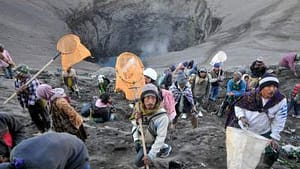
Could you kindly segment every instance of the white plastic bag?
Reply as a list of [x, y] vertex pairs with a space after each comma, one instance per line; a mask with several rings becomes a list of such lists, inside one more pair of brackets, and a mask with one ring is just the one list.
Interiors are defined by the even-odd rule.
[[262, 153], [267, 145], [269, 144], [270, 140], [262, 136], [256, 134], [250, 131], [246, 130], [239, 129], [231, 127], [227, 127], [226, 132], [226, 139], [227, 161], [227, 168], [230, 169], [255, 169], [259, 162], [261, 157]]

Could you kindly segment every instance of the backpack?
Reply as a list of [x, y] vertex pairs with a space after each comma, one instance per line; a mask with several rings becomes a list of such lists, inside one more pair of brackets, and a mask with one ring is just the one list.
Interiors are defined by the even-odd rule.
[[[157, 130], [154, 125], [154, 123], [155, 119], [156, 119], [167, 113], [165, 112], [160, 112], [158, 113], [153, 114], [155, 115], [149, 116], [143, 116], [142, 121], [143, 130], [144, 134], [145, 143], [148, 144], [153, 144], [157, 135]], [[139, 130], [139, 134], [141, 134], [140, 132]]]
[[158, 86], [164, 85], [163, 84], [165, 80], [166, 74], [164, 73], [160, 75], [158, 79]]
[[170, 120], [170, 121], [174, 119], [176, 115], [175, 102], [175, 100], [171, 91], [163, 89], [160, 91], [162, 91], [163, 101], [162, 100], [163, 108], [165, 109], [168, 116]]

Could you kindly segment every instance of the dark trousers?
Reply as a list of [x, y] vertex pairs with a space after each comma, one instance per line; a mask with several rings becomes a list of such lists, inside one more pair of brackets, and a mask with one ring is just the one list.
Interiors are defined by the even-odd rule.
[[34, 104], [36, 105], [30, 105], [28, 106], [28, 110], [32, 120], [38, 129], [39, 130], [42, 132], [43, 132], [47, 131], [50, 127], [50, 121], [49, 114], [45, 107], [40, 106], [39, 104]]
[[179, 118], [182, 113], [187, 113], [189, 116], [192, 112], [193, 105], [184, 97], [183, 96], [184, 102], [183, 100], [184, 105], [183, 108], [183, 112], [181, 112], [179, 111], [179, 107], [180, 101], [177, 101], [179, 102], [175, 105], [176, 115], [176, 116], [173, 121], [173, 124], [177, 123], [178, 118]]
[[234, 105], [237, 99], [238, 101], [239, 97], [231, 96], [226, 96], [224, 101], [222, 103], [217, 115], [219, 116], [223, 116], [224, 112], [227, 108], [229, 106], [234, 107]]
[[299, 103], [298, 105], [296, 101], [292, 99], [288, 104], [288, 113], [293, 107], [294, 111], [294, 115], [300, 115], [300, 107]]
[[[256, 169], [270, 169], [274, 163], [279, 157], [279, 150], [274, 151], [271, 147], [270, 145], [265, 148], [265, 152], [262, 156], [258, 165]], [[261, 135], [267, 138], [271, 139], [270, 134], [272, 133], [270, 132], [266, 133]]]
[[[139, 147], [136, 147], [137, 154], [134, 160], [134, 164], [138, 167], [143, 167], [145, 165], [143, 160], [144, 154], [143, 148], [141, 144]], [[152, 146], [146, 146], [147, 153], [150, 151], [151, 147]]]
[[13, 71], [11, 66], [9, 66], [3, 69], [5, 74], [5, 77], [9, 79], [13, 79]]

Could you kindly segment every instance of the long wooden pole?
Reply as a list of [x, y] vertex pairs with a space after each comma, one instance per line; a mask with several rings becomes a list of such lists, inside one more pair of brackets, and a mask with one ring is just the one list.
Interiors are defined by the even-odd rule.
[[[26, 82], [23, 86], [26, 86], [32, 81], [44, 70], [53, 62], [54, 62], [55, 59], [59, 56], [60, 56], [61, 53], [59, 53], [61, 52], [57, 53], [57, 55], [56, 55], [46, 64], [33, 76], [32, 75], [31, 79]], [[8, 103], [8, 101], [9, 101], [17, 95], [18, 91], [14, 93], [13, 93], [10, 97], [6, 99], [3, 103], [4, 104]], [[22, 88], [21, 86], [20, 88]]]
[[[145, 158], [147, 155], [147, 151], [145, 141], [144, 137], [145, 139], [142, 125], [142, 119], [140, 119], [142, 118], [138, 119], [139, 126], [141, 134], [142, 144], [144, 156]], [[146, 167], [146, 169], [149, 169], [149, 165], [145, 165]]]
[[[148, 156], [147, 155], [147, 151], [144, 137], [144, 133], [142, 123], [142, 119], [140, 119], [142, 118], [138, 119], [139, 126], [141, 135], [143, 151], [144, 157]], [[138, 93], [137, 89], [140, 87], [135, 87], [135, 86], [131, 88], [128, 89], [134, 89], [135, 95], [135, 107], [137, 110], [138, 112], [139, 110], [139, 108], [137, 104], [138, 104]], [[146, 167], [146, 169], [149, 169], [149, 165], [145, 165]]]

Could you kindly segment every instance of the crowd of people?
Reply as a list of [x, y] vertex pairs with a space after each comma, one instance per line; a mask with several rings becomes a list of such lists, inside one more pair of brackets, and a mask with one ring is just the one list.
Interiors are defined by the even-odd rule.
[[[154, 68], [145, 68], [144, 73], [145, 84], [142, 88], [139, 98], [135, 103], [131, 117], [134, 146], [137, 153], [133, 163], [138, 167], [149, 165], [158, 157], [165, 158], [169, 156], [172, 151], [172, 146], [166, 143], [166, 139], [169, 129], [176, 129], [179, 120], [190, 119], [193, 129], [198, 126], [198, 119], [208, 114], [207, 104], [218, 102], [222, 87], [226, 82], [226, 96], [215, 115], [219, 117], [227, 116], [225, 127], [229, 126], [244, 128], [270, 139], [271, 141], [264, 154], [264, 165], [270, 168], [278, 157], [278, 142], [280, 138], [280, 133], [284, 127], [288, 112], [293, 109], [295, 118], [300, 118], [300, 84], [295, 84], [290, 96], [286, 98], [279, 90], [279, 81], [276, 75], [284, 69], [290, 69], [293, 74], [298, 77], [297, 67], [300, 56], [296, 53], [290, 53], [282, 58], [276, 71], [269, 71], [262, 57], [258, 57], [250, 66], [248, 71], [242, 69], [234, 72], [227, 82], [225, 72], [222, 67], [223, 63], [214, 63], [211, 68], [199, 65], [192, 60], [179, 63], [168, 67], [160, 77]], [[17, 118], [6, 113], [0, 113], [1, 139], [4, 144], [0, 144], [0, 168], [10, 168], [18, 165], [33, 168], [44, 166], [43, 168], [80, 168], [89, 169], [89, 158], [85, 144], [87, 134], [83, 126], [84, 118], [89, 118], [97, 123], [116, 120], [116, 112], [111, 95], [107, 90], [107, 86], [112, 81], [101, 74], [97, 78], [97, 84], [99, 92], [99, 97], [95, 97], [93, 101], [82, 109], [79, 114], [70, 103], [70, 95], [76, 94], [77, 100], [81, 98], [78, 85], [78, 79], [75, 69], [70, 67], [66, 72], [62, 72], [62, 85], [66, 85], [70, 93], [66, 93], [63, 88], [54, 88], [47, 84], [43, 84], [36, 78], [29, 82], [28, 80], [32, 77], [29, 66], [22, 64], [16, 66], [7, 50], [0, 43], [0, 67], [3, 71], [6, 78], [15, 80], [15, 87], [19, 103], [23, 110], [28, 111], [32, 121], [41, 135], [26, 139], [24, 135], [24, 125], [19, 122]], [[35, 146], [39, 144], [48, 144], [42, 148]], [[47, 155], [52, 158], [41, 158], [41, 155]], [[51, 146], [51, 152], [46, 148]], [[33, 158], [28, 159], [29, 153]], [[34, 147], [29, 149], [26, 147]]]

